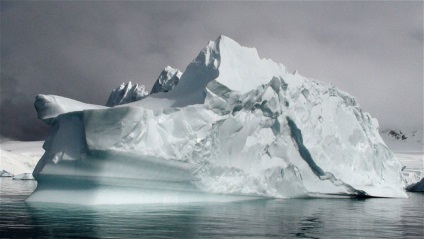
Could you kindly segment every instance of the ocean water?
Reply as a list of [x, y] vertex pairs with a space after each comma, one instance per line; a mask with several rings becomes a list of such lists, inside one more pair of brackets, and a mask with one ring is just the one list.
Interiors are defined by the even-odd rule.
[[269, 199], [223, 203], [169, 204], [159, 205], [82, 206], [50, 204], [28, 204], [24, 201], [36, 186], [36, 181], [20, 181], [7, 178], [0, 178], [0, 238], [424, 238], [424, 193], [410, 193], [408, 199], [329, 199]]

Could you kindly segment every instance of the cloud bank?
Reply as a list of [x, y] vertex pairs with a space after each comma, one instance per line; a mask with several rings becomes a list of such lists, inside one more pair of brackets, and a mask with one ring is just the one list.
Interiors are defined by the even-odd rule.
[[17, 2], [1, 1], [1, 136], [24, 140], [44, 139], [48, 128], [36, 119], [36, 112], [32, 105], [35, 96], [39, 93], [60, 95], [89, 103], [104, 104], [111, 90], [123, 82], [131, 81], [143, 84], [150, 90], [162, 69], [168, 65], [183, 70], [209, 40], [213, 40], [221, 34], [227, 35], [245, 46], [256, 47], [261, 57], [270, 58], [287, 66], [290, 71], [299, 70], [302, 75], [332, 83], [356, 97], [363, 108], [379, 120], [381, 127], [415, 127], [423, 125], [423, 2], [199, 2], [70, 2]]

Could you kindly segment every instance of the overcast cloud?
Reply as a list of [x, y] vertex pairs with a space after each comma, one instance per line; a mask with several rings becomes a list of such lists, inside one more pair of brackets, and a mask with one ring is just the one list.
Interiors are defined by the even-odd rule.
[[121, 83], [129, 81], [144, 84], [149, 90], [162, 69], [168, 65], [183, 71], [188, 64], [208, 42], [222, 34], [231, 37], [242, 45], [257, 48], [261, 57], [270, 58], [287, 66], [290, 71], [298, 70], [304, 76], [332, 83], [356, 97], [363, 108], [379, 120], [381, 127], [423, 127], [423, 2], [254, 2], [96, 2], [15, 2], [1, 1], [1, 133], [3, 137], [30, 140], [45, 138], [48, 127], [36, 119], [36, 113], [32, 104], [37, 93], [60, 95], [88, 103], [105, 104], [110, 91]]

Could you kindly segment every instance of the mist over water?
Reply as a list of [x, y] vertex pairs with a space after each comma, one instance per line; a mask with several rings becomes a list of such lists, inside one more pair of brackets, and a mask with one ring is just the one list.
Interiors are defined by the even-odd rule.
[[424, 235], [423, 194], [411, 193], [409, 199], [292, 199], [278, 200], [268, 199], [223, 203], [160, 204], [97, 206], [85, 206], [50, 204], [30, 204], [23, 202], [36, 186], [36, 181], [18, 181], [7, 178], [1, 178], [0, 211], [0, 236], [8, 238], [42, 237], [47, 238], [146, 238], [150, 237], [167, 238], [329, 238], [357, 237], [370, 238], [418, 238]]

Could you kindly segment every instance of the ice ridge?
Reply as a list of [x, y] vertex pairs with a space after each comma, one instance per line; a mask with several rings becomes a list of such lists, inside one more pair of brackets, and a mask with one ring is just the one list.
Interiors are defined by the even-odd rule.
[[138, 101], [144, 98], [148, 95], [148, 93], [145, 89], [144, 85], [134, 84], [130, 81], [127, 83], [123, 83], [112, 91], [107, 101], [106, 106], [111, 107], [118, 105], [126, 104], [131, 102]]

